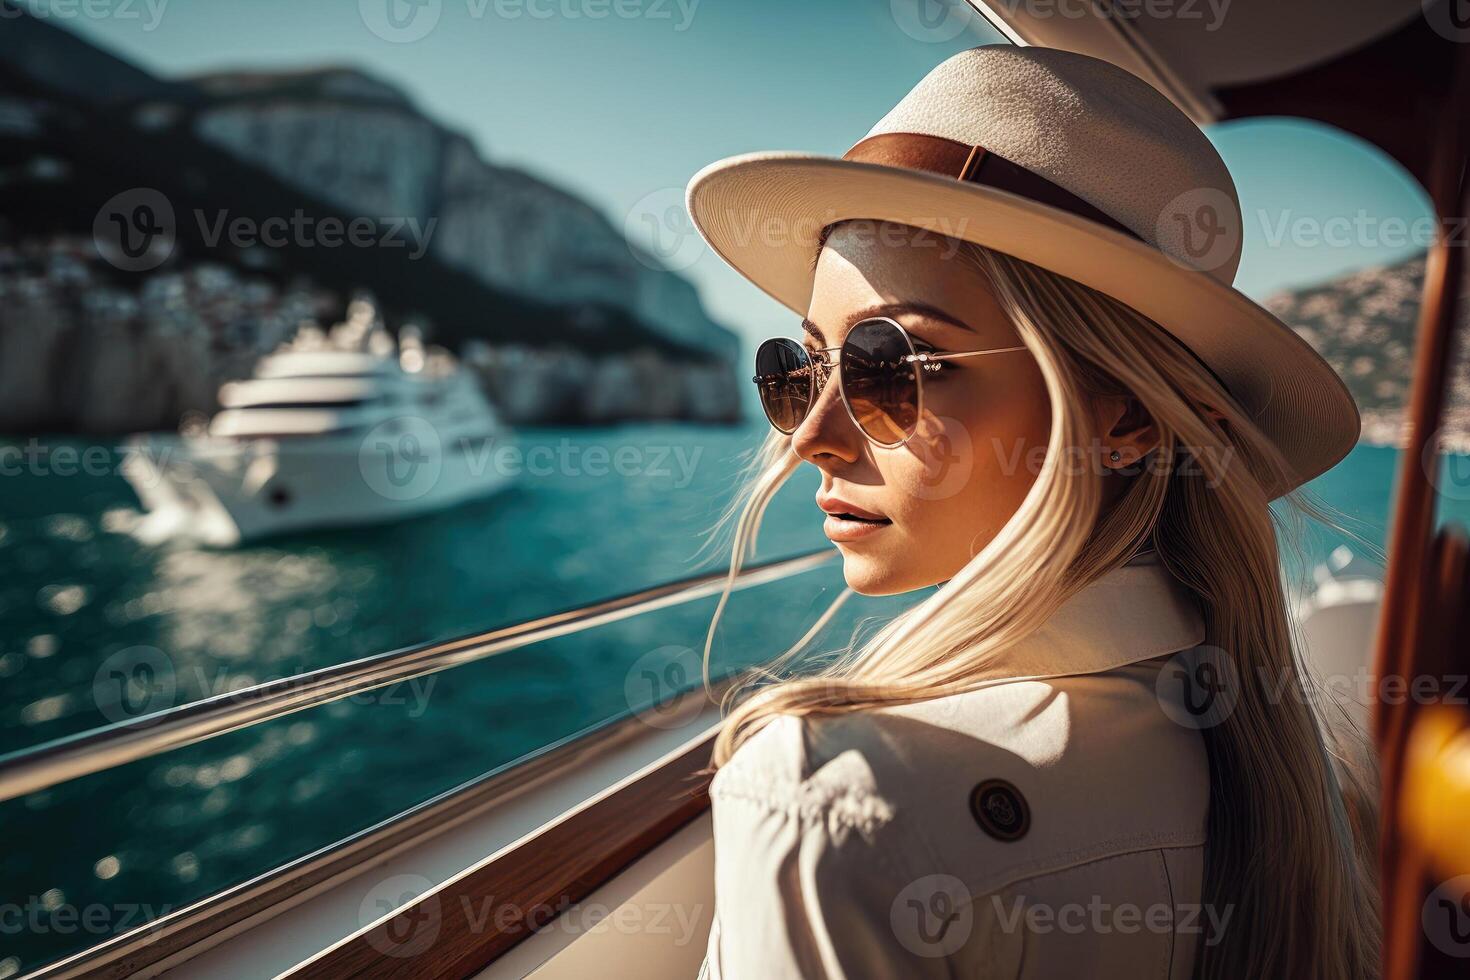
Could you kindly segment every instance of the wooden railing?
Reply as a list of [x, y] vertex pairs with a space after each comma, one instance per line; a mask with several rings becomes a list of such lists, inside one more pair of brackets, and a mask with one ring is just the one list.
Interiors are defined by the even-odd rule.
[[716, 731], [711, 730], [580, 810], [568, 814], [470, 871], [417, 898], [414, 902], [286, 975], [293, 980], [367, 980], [412, 977], [416, 980], [460, 980], [473, 975], [587, 896], [709, 808], [707, 768]]
[[[1465, 533], [1450, 528], [1435, 533], [1438, 444], [1463, 302], [1466, 257], [1462, 239], [1470, 158], [1470, 60], [1464, 44], [1455, 44], [1449, 90], [1438, 97], [1438, 124], [1420, 137], [1434, 144], [1427, 184], [1442, 230], [1427, 257], [1406, 444], [1401, 456], [1375, 667], [1380, 695], [1373, 714], [1381, 775], [1380, 860], [1385, 980], [1429, 980], [1467, 976], [1465, 955], [1470, 949], [1470, 907], [1470, 809], [1464, 806], [1470, 770], [1470, 710], [1449, 702], [1470, 670], [1470, 590]], [[1384, 698], [1387, 681], [1410, 696]], [[1435, 931], [1439, 915], [1446, 916], [1444, 937]]]

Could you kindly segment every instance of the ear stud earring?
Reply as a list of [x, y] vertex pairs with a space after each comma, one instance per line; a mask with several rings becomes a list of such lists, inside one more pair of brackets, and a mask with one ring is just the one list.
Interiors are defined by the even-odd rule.
[[1115, 463], [1121, 461], [1121, 455], [1119, 451], [1115, 450], [1110, 453], [1110, 460]]

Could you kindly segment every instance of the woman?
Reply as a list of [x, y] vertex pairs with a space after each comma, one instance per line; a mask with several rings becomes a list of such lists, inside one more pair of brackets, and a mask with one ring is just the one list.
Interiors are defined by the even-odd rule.
[[856, 649], [786, 678], [773, 671], [730, 715], [715, 748], [716, 919], [704, 968], [708, 977], [1083, 977], [1360, 978], [1375, 974], [1377, 931], [1366, 815], [1347, 807], [1327, 734], [1293, 658], [1270, 503], [1336, 463], [1356, 441], [1359, 416], [1338, 377], [1286, 327], [1230, 287], [1240, 252], [1241, 213], [1228, 171], [1204, 135], [1160, 93], [1113, 65], [1058, 50], [994, 46], [966, 51], [941, 64], [840, 161], [797, 154], [749, 154], [706, 167], [689, 185], [689, 209], [706, 240], [738, 271], [804, 317], [803, 337], [762, 344], [754, 378], [774, 428], [738, 517], [732, 574], [751, 545], [766, 501], [803, 460], [822, 471], [819, 504], [851, 590], [876, 595], [939, 587]]

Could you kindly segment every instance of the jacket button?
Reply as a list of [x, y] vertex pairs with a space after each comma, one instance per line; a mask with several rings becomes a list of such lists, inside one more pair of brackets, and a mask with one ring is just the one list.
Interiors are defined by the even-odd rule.
[[1023, 838], [1029, 829], [1030, 819], [1029, 807], [1025, 799], [1016, 787], [1007, 781], [999, 779], [988, 779], [977, 785], [971, 792], [970, 803], [972, 814], [982, 830], [995, 839], [1008, 842]]

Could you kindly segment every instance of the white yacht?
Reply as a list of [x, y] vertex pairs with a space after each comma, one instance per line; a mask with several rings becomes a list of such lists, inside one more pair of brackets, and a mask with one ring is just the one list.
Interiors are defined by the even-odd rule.
[[475, 381], [447, 351], [426, 348], [412, 329], [396, 342], [381, 326], [370, 304], [356, 302], [345, 321], [326, 333], [310, 327], [288, 346], [262, 359], [249, 379], [225, 383], [219, 393], [220, 410], [208, 423], [172, 436], [141, 436], [130, 444], [123, 470], [147, 512], [135, 532], [149, 542], [178, 536], [225, 548], [247, 539], [291, 531], [389, 521], [429, 512], [493, 493], [508, 483], [508, 475], [494, 464], [495, 452], [509, 435]]

